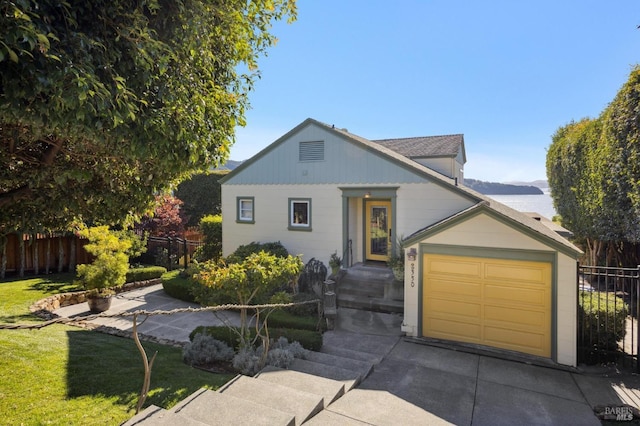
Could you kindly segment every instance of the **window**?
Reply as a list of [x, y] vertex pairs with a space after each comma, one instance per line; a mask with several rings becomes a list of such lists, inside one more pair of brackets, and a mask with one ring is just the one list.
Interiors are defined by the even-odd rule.
[[254, 216], [254, 197], [237, 197], [237, 222], [242, 223], [255, 223]]
[[289, 230], [300, 230], [311, 231], [311, 199], [289, 199]]
[[299, 161], [301, 162], [320, 161], [324, 161], [324, 141], [312, 141], [308, 142], [299, 142]]

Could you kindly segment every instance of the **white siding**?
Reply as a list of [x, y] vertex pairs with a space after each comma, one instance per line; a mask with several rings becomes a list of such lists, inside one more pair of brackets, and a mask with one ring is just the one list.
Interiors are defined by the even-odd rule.
[[[310, 185], [306, 186], [280, 185], [223, 185], [222, 198], [223, 230], [223, 255], [226, 256], [232, 253], [238, 246], [252, 242], [266, 242], [281, 241], [292, 255], [302, 255], [305, 263], [313, 256], [328, 265], [330, 254], [337, 250], [341, 254], [342, 236], [342, 200], [340, 190], [334, 185]], [[311, 231], [289, 230], [288, 225], [289, 198], [311, 198]], [[254, 196], [255, 224], [236, 223], [236, 199], [240, 196]]]
[[438, 158], [422, 158], [414, 160], [419, 163], [446, 176], [453, 178], [455, 176], [452, 164], [455, 161], [448, 157], [442, 157]]

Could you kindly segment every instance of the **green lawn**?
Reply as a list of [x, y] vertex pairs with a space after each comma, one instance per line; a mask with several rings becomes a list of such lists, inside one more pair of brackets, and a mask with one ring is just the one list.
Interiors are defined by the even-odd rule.
[[[116, 337], [69, 326], [55, 325], [38, 330], [0, 330], [0, 411], [2, 424], [31, 425], [49, 424], [72, 425], [118, 425], [133, 415], [143, 376], [142, 362], [133, 340]], [[189, 367], [182, 362], [180, 349], [149, 343], [143, 343], [149, 354], [158, 351], [151, 378], [151, 390], [145, 406], [152, 404], [167, 408], [201, 387], [216, 389], [233, 376], [208, 373]], [[0, 323], [31, 323], [39, 320], [29, 314], [28, 308], [34, 301], [55, 293], [74, 290], [71, 275], [55, 275], [45, 278], [0, 281]]]

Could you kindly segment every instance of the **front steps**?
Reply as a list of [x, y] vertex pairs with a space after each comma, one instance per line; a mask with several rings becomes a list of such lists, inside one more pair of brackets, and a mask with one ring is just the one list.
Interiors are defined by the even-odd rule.
[[337, 286], [337, 301], [338, 307], [358, 309], [386, 313], [404, 313], [404, 294], [403, 283], [395, 280], [391, 269], [383, 265], [370, 265], [356, 264], [343, 272]]
[[[267, 366], [254, 377], [238, 376], [216, 391], [200, 389], [169, 410], [151, 406], [129, 420], [124, 426], [142, 425], [149, 426], [179, 425], [184, 426], [221, 425], [271, 425], [332, 424], [332, 418], [339, 424], [364, 424], [333, 412], [331, 406], [355, 387], [373, 371], [375, 364], [379, 363], [398, 341], [399, 337], [381, 336], [363, 336], [347, 333], [330, 331], [325, 333], [325, 342], [320, 352], [310, 352], [306, 360], [296, 359], [288, 370]], [[348, 341], [349, 349], [344, 348]]]

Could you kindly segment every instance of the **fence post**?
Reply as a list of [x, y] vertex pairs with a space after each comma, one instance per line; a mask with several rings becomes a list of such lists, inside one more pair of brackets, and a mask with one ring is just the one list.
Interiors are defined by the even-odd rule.
[[183, 240], [183, 247], [184, 265], [184, 269], [186, 270], [188, 266], [188, 262], [187, 258], [188, 254], [188, 250], [186, 236], [185, 237]]
[[167, 268], [170, 272], [172, 270], [171, 253], [172, 246], [171, 241], [171, 237], [167, 236]]
[[[635, 358], [636, 362], [636, 373], [640, 373], [640, 328], [638, 322], [640, 319], [640, 290], [639, 286], [640, 282], [640, 265], [638, 265], [636, 269], [636, 275], [634, 281], [635, 293], [636, 315], [635, 322], [636, 330], [636, 354]], [[633, 318], [631, 318], [632, 323], [633, 325]]]

